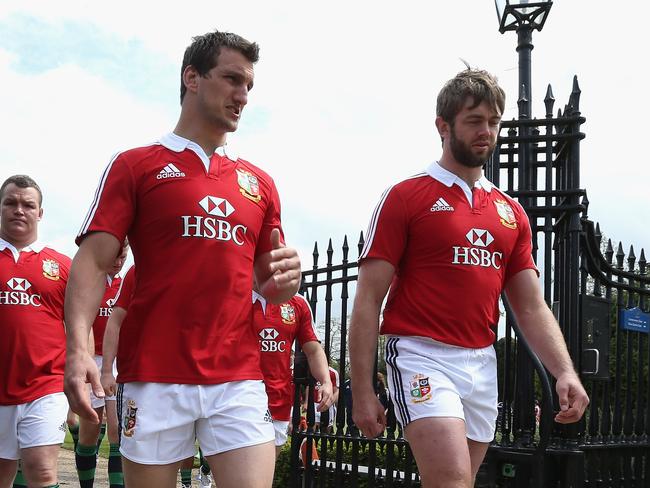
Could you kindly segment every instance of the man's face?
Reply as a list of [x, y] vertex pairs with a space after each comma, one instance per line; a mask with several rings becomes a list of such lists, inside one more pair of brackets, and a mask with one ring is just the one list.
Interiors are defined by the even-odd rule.
[[454, 123], [449, 125], [449, 141], [450, 149], [455, 160], [464, 166], [472, 168], [483, 166], [491, 155], [496, 145], [501, 115], [484, 101], [474, 108], [469, 108], [474, 104], [471, 98], [466, 101], [465, 105], [455, 118]]
[[42, 209], [39, 203], [39, 196], [38, 191], [34, 188], [21, 188], [10, 182], [5, 188], [0, 201], [0, 237], [12, 244], [22, 244], [27, 245], [37, 240], [38, 223], [42, 216]]
[[253, 65], [241, 52], [228, 48], [222, 48], [217, 60], [217, 65], [208, 72], [205, 77], [198, 77], [197, 82], [197, 93], [200, 109], [209, 123], [226, 132], [233, 132], [237, 129], [240, 118], [248, 99], [248, 94], [253, 86], [254, 72]]

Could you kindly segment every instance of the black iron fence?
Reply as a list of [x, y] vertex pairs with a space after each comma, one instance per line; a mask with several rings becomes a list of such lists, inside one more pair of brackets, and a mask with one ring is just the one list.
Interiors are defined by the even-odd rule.
[[[585, 136], [579, 129], [585, 120], [579, 112], [580, 89], [575, 78], [568, 104], [554, 115], [554, 100], [550, 85], [545, 98], [545, 118], [503, 121], [496, 151], [486, 166], [486, 177], [520, 201], [529, 215], [533, 237], [533, 253], [540, 272], [544, 297], [559, 321], [571, 356], [592, 400], [581, 423], [564, 426], [552, 422], [558, 407], [552, 380], [522, 338], [505, 300], [496, 344], [499, 373], [499, 412], [496, 435], [477, 478], [476, 486], [523, 487], [650, 487], [650, 342], [648, 338], [650, 295], [650, 280], [643, 250], [637, 260], [632, 247], [626, 256], [620, 243], [615, 254], [610, 240], [604, 245], [600, 231], [588, 218], [587, 192], [580, 187], [580, 142]], [[317, 324], [322, 328], [325, 350], [331, 364], [338, 369], [342, 385], [334, 419], [322, 414], [319, 425], [315, 421], [311, 398], [301, 426], [300, 391], [313, 380], [298, 358], [295, 366], [296, 394], [292, 424], [291, 487], [383, 487], [420, 486], [416, 465], [389, 403], [386, 434], [373, 440], [362, 437], [352, 423], [348, 374], [347, 337], [349, 316], [357, 278], [357, 259], [364, 242], [361, 234], [351, 260], [347, 236], [336, 256], [331, 239], [324, 260], [315, 244], [312, 269], [304, 271], [302, 290], [312, 307]], [[377, 371], [386, 373], [381, 337], [377, 357]]]

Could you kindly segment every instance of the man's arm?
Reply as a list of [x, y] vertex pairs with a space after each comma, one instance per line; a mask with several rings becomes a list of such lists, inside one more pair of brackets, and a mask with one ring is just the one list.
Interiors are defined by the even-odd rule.
[[297, 293], [301, 282], [301, 275], [300, 260], [296, 250], [285, 246], [281, 241], [279, 229], [273, 229], [270, 236], [272, 246], [272, 250], [256, 257], [254, 265], [255, 275], [260, 293], [270, 303], [277, 304], [287, 301]]
[[116, 357], [118, 345], [120, 328], [123, 321], [126, 316], [127, 311], [123, 308], [119, 307], [113, 307], [112, 313], [108, 320], [103, 339], [102, 356], [101, 384], [106, 394], [110, 396], [114, 396], [116, 392], [116, 383], [113, 374], [113, 363]]
[[379, 328], [379, 317], [382, 303], [392, 280], [395, 270], [392, 264], [380, 259], [366, 259], [360, 266], [356, 293], [350, 326], [349, 342], [351, 382], [353, 401], [353, 418], [355, 423], [366, 437], [375, 437], [384, 431], [386, 423], [385, 412], [375, 393], [373, 381], [375, 357]]
[[333, 393], [333, 386], [330, 379], [327, 359], [321, 345], [316, 341], [310, 341], [302, 344], [302, 349], [307, 359], [311, 373], [320, 384], [318, 392], [319, 398], [319, 406], [318, 411], [322, 412], [328, 409], [335, 401]]
[[121, 244], [113, 235], [103, 232], [96, 232], [89, 235], [82, 241], [78, 251], [73, 260], [67, 285], [65, 301], [65, 320], [67, 328], [67, 344], [64, 389], [72, 410], [81, 416], [96, 423], [100, 421], [91, 406], [89, 397], [87, 393], [86, 382], [90, 382], [94, 394], [99, 397], [104, 396], [99, 379], [98, 371], [94, 361], [87, 349], [90, 330], [105, 291], [106, 276], [121, 248]]
[[531, 268], [519, 272], [508, 280], [505, 289], [507, 297], [523, 334], [544, 365], [557, 380], [556, 387], [561, 411], [556, 415], [555, 420], [560, 423], [570, 423], [578, 421], [582, 416], [589, 402], [588, 397], [575, 370], [567, 349], [563, 335], [551, 311], [548, 307], [543, 298], [536, 273]]

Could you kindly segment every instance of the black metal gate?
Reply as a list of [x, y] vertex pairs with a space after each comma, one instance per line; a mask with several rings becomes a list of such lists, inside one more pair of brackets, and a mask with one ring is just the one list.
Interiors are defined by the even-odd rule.
[[[585, 120], [579, 112], [580, 91], [575, 77], [568, 104], [554, 116], [554, 100], [550, 85], [545, 98], [546, 118], [533, 120], [524, 115], [517, 120], [503, 121], [496, 151], [486, 167], [487, 178], [519, 200], [529, 215], [533, 236], [533, 253], [542, 277], [544, 297], [558, 319], [575, 365], [590, 395], [591, 403], [582, 422], [564, 427], [552, 421], [558, 407], [552, 388], [554, 383], [521, 336], [506, 303], [503, 322], [495, 345], [499, 360], [499, 415], [496, 435], [477, 478], [476, 487], [646, 487], [650, 486], [650, 342], [648, 338], [650, 295], [650, 282], [643, 250], [637, 260], [631, 246], [626, 257], [620, 242], [615, 253], [610, 239], [605, 245], [599, 227], [589, 220], [587, 193], [580, 186], [580, 128]], [[320, 425], [315, 425], [311, 401], [301, 429], [299, 391], [313, 381], [298, 354], [295, 368], [296, 398], [294, 404], [290, 486], [295, 487], [383, 487], [420, 486], [415, 462], [389, 404], [388, 427], [384, 436], [373, 440], [362, 438], [352, 423], [347, 375], [347, 327], [357, 275], [356, 259], [364, 242], [362, 234], [351, 262], [347, 237], [335, 262], [331, 239], [326, 252], [326, 263], [320, 265], [321, 256], [315, 244], [312, 269], [304, 271], [302, 292], [306, 294], [318, 323], [324, 327], [324, 345], [327, 356], [339, 371], [342, 386], [333, 427], [329, 428], [327, 415], [322, 415]], [[381, 337], [377, 361], [378, 372], [385, 368]]]

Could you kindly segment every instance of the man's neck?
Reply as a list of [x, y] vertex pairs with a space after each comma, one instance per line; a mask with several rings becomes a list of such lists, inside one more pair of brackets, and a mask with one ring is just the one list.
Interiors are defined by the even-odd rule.
[[191, 141], [199, 145], [210, 158], [217, 148], [223, 146], [226, 141], [226, 132], [216, 131], [206, 126], [202, 123], [197, 123], [191, 120], [182, 114], [174, 130], [175, 134]]
[[443, 153], [439, 161], [440, 166], [463, 180], [468, 184], [469, 188], [473, 188], [475, 184], [482, 176], [482, 167], [468, 167], [459, 163], [452, 157]]
[[37, 240], [36, 236], [26, 239], [17, 240], [5, 235], [0, 231], [0, 238], [12, 245], [19, 252], [35, 243]]

